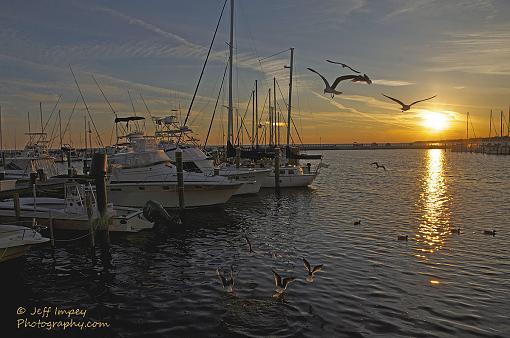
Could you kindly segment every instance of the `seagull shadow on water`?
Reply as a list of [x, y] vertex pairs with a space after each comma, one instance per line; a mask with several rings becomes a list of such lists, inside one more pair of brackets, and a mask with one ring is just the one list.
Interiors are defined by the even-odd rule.
[[303, 259], [303, 260], [305, 268], [306, 269], [308, 274], [306, 278], [306, 282], [310, 283], [314, 282], [315, 276], [315, 274], [321, 271], [322, 271], [323, 265], [324, 264], [322, 264], [315, 266], [312, 268], [309, 262], [304, 258]]

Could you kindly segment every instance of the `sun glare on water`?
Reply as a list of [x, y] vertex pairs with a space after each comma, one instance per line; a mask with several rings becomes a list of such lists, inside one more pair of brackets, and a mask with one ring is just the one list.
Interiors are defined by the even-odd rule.
[[440, 131], [444, 130], [448, 128], [448, 117], [442, 113], [438, 112], [427, 111], [429, 112], [423, 112], [423, 125], [426, 127], [435, 131]]

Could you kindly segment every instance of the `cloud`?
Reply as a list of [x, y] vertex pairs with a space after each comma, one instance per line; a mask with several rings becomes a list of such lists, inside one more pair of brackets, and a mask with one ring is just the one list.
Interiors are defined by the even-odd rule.
[[411, 85], [415, 84], [412, 82], [397, 80], [389, 80], [381, 79], [377, 79], [372, 81], [374, 82], [372, 83], [385, 86], [403, 86]]

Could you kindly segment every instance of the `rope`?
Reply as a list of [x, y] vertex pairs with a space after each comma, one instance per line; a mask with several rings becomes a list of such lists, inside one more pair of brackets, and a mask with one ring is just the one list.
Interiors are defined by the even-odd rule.
[[[203, 76], [211, 50], [220, 24], [223, 13], [227, 3], [227, 0], [225, 0], [216, 28], [211, 41], [208, 52], [201, 71], [198, 82], [196, 87], [186, 116], [184, 121], [183, 126], [185, 126], [187, 122], [197, 94], [201, 80]], [[178, 145], [180, 141], [180, 135], [179, 138], [177, 142]]]
[[54, 239], [54, 241], [59, 242], [69, 242], [79, 240], [84, 238], [90, 235], [88, 234], [90, 233], [86, 233], [85, 235], [80, 236], [76, 238], [70, 239], [59, 239], [61, 240]]
[[213, 112], [210, 124], [208, 130], [207, 134], [203, 147], [204, 148], [206, 147], [209, 137], [212, 126], [214, 119], [216, 111], [218, 104], [223, 88], [224, 81], [228, 67], [228, 63], [227, 61], [225, 68], [222, 79], [218, 94]]

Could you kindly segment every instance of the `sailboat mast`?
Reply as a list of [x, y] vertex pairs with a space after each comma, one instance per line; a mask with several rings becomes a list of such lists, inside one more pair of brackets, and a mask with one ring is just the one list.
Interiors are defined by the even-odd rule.
[[503, 135], [502, 132], [503, 134], [503, 112], [501, 109], [500, 116], [500, 137], [504, 136]]
[[62, 163], [64, 160], [64, 156], [62, 148], [63, 147], [62, 134], [62, 128], [61, 117], [61, 113], [60, 108], [58, 112], [59, 122], [59, 129], [60, 147]]
[[28, 126], [29, 140], [30, 145], [32, 142], [31, 128], [30, 119], [30, 112], [27, 112], [28, 118]]
[[268, 114], [269, 116], [270, 128], [270, 130], [269, 143], [271, 147], [273, 143], [273, 121], [272, 115], [271, 96], [271, 88], [269, 88], [268, 91], [269, 112]]
[[290, 135], [291, 127], [290, 129], [291, 121], [291, 117], [292, 95], [292, 90], [293, 70], [294, 48], [290, 48], [290, 74], [289, 87], [289, 91], [288, 95], [289, 95], [288, 102], [288, 106], [287, 127], [287, 157], [290, 153]]
[[40, 102], [40, 113], [41, 129], [41, 135], [43, 132], [43, 117], [42, 106], [42, 102]]
[[255, 95], [255, 91], [253, 90], [252, 90], [252, 143], [252, 148], [254, 147], [255, 141], [254, 137], [255, 133], [255, 98], [254, 100]]
[[466, 140], [469, 140], [469, 112], [467, 112], [466, 125]]
[[255, 80], [255, 98], [254, 96], [255, 104], [255, 143], [257, 149], [259, 146], [258, 121], [259, 123], [258, 112], [258, 80]]
[[228, 103], [228, 116], [227, 137], [227, 144], [232, 144], [233, 138], [233, 106], [232, 79], [233, 49], [234, 22], [234, 0], [229, 1], [231, 5], [230, 12], [230, 28], [229, 51], [229, 77], [228, 98], [229, 102]]

